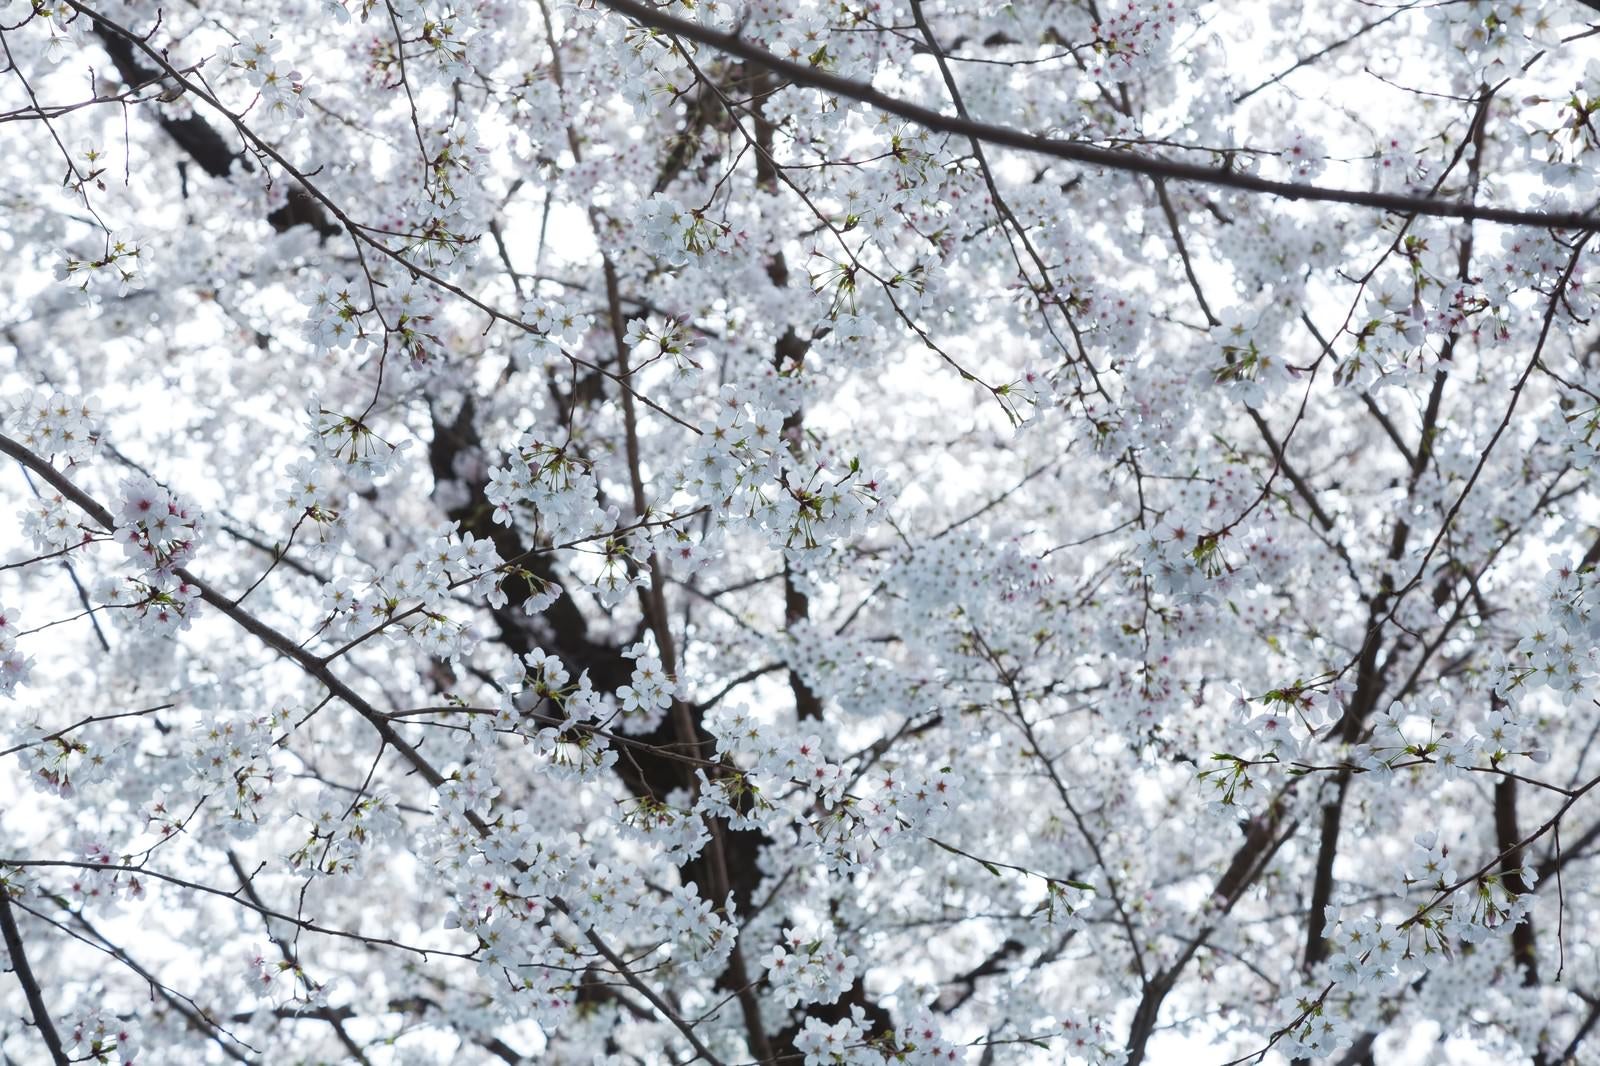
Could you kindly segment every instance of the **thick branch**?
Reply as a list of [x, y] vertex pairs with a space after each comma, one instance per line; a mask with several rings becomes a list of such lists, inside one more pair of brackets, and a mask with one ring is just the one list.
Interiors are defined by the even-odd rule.
[[[1497, 782], [1494, 792], [1494, 817], [1497, 847], [1502, 853], [1500, 865], [1502, 884], [1512, 896], [1522, 896], [1528, 892], [1528, 886], [1523, 876], [1523, 851], [1518, 823], [1517, 800], [1517, 780], [1505, 776]], [[1530, 913], [1511, 930], [1512, 955], [1523, 972], [1523, 984], [1529, 988], [1539, 983], [1535, 934]]]
[[70, 1062], [44, 1002], [43, 994], [27, 960], [22, 940], [12, 911], [9, 888], [0, 885], [0, 928], [12, 968], [24, 992], [34, 1024], [38, 1028], [55, 1066], [67, 1066]]
[[637, 22], [756, 63], [798, 84], [852, 99], [936, 131], [975, 138], [990, 143], [1106, 169], [1183, 182], [1235, 189], [1287, 199], [1350, 204], [1400, 213], [1589, 232], [1600, 231], [1600, 220], [1590, 212], [1540, 212], [1483, 206], [1446, 199], [1295, 184], [1256, 177], [1224, 168], [1203, 166], [1043, 136], [1014, 129], [951, 116], [885, 94], [870, 86], [809, 65], [785, 60], [738, 37], [667, 15], [635, 0], [600, 0], [605, 6]]

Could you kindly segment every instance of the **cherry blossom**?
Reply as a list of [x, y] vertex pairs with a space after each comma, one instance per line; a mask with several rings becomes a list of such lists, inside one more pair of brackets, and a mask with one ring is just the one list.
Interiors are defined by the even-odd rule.
[[1172, 0], [780, 2], [326, 0], [276, 5], [0, 1], [5, 272], [0, 273], [0, 686], [11, 791], [0, 799], [0, 1054], [14, 1063], [689, 1063], [922, 1064], [1585, 1061], [1595, 1040], [1600, 671], [1596, 195], [1600, 78], [1593, 2], [1227, 4]]

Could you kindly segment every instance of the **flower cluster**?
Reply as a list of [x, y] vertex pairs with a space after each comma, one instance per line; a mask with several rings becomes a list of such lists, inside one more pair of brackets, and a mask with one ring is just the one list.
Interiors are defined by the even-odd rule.
[[281, 708], [260, 715], [236, 710], [208, 713], [192, 733], [187, 750], [187, 765], [191, 775], [190, 788], [202, 794], [219, 796], [225, 806], [224, 823], [229, 834], [240, 839], [254, 835], [261, 819], [259, 809], [280, 772], [273, 757], [279, 733], [290, 725], [289, 709]]
[[1132, 536], [1141, 575], [1149, 578], [1152, 590], [1181, 604], [1213, 605], [1254, 574], [1253, 568], [1247, 573], [1235, 545], [1270, 535], [1258, 530], [1273, 512], [1265, 511], [1249, 525], [1239, 526], [1239, 518], [1254, 497], [1251, 486], [1235, 465], [1229, 464], [1205, 485], [1182, 484], [1171, 503], [1161, 512], [1161, 520]]
[[289, 855], [290, 866], [297, 869], [307, 868], [324, 875], [359, 875], [366, 867], [368, 858], [379, 844], [393, 840], [400, 834], [402, 826], [396, 802], [387, 792], [379, 791], [359, 797], [353, 802], [343, 794], [324, 796], [319, 806], [306, 817], [313, 825], [305, 843]]
[[245, 78], [256, 90], [268, 116], [275, 119], [293, 119], [304, 116], [308, 96], [303, 74], [282, 64], [276, 58], [283, 43], [269, 32], [266, 36], [256, 33], [221, 51], [219, 58], [228, 67], [243, 72]]
[[[708, 813], [728, 817], [743, 827], [759, 825], [785, 811], [798, 831], [800, 843], [815, 849], [830, 869], [851, 869], [911, 831], [929, 833], [953, 806], [963, 780], [951, 767], [889, 766], [868, 775], [851, 775], [843, 765], [828, 761], [818, 735], [792, 735], [739, 707], [718, 708], [706, 719], [706, 728], [718, 741], [718, 756], [735, 772], [716, 779], [700, 798]], [[754, 801], [742, 814], [740, 801]]]
[[551, 299], [534, 299], [526, 302], [522, 309], [522, 320], [529, 329], [528, 342], [534, 351], [556, 353], [563, 349], [573, 350], [578, 347], [593, 324], [592, 317], [560, 301]]
[[911, 1012], [909, 1017], [899, 1023], [896, 1030], [895, 1061], [905, 1063], [909, 1066], [948, 1066], [965, 1061], [964, 1049], [946, 1036], [941, 1026], [930, 1011], [923, 1008]]
[[657, 360], [665, 358], [670, 360], [677, 375], [693, 381], [704, 367], [692, 355], [694, 339], [685, 322], [672, 318], [651, 317], [634, 319], [628, 323], [624, 342], [633, 350], [635, 371], [645, 368]]
[[301, 300], [308, 308], [302, 334], [318, 353], [325, 353], [351, 346], [361, 335], [361, 316], [347, 288], [327, 280], [311, 289]]
[[[794, 781], [791, 771], [800, 770], [810, 776], [817, 773], [825, 786], [837, 778], [836, 768], [822, 769], [828, 766], [817, 749], [815, 737], [800, 740], [789, 736], [779, 727], [762, 720], [743, 706], [725, 705], [713, 709], [706, 717], [703, 725], [717, 741], [718, 756], [730, 771], [712, 782], [715, 787], [702, 791], [701, 802], [710, 813], [730, 817], [737, 828], [761, 826], [764, 814], [775, 811], [782, 785]], [[794, 806], [803, 810], [809, 807], [813, 797], [809, 779]], [[741, 799], [754, 802], [741, 814]]]
[[1449, 40], [1454, 56], [1465, 68], [1456, 74], [1476, 81], [1490, 81], [1504, 71], [1516, 70], [1545, 44], [1550, 24], [1543, 8], [1526, 4], [1479, 0], [1474, 3], [1429, 11], [1434, 33]]
[[1221, 361], [1207, 369], [1210, 379], [1247, 407], [1258, 408], [1281, 391], [1295, 376], [1282, 358], [1261, 348], [1252, 334], [1254, 328], [1238, 311], [1224, 311], [1221, 323], [1211, 329], [1211, 341], [1220, 351]]
[[114, 289], [119, 297], [143, 287], [148, 263], [146, 248], [142, 239], [131, 235], [107, 237], [104, 246], [92, 252], [79, 252], [65, 256], [57, 263], [54, 273], [57, 280], [69, 283], [87, 296], [102, 291]]
[[658, 193], [640, 207], [633, 220], [633, 239], [670, 266], [684, 266], [691, 261], [725, 249], [732, 244], [730, 226], [709, 217], [703, 211], [687, 208]]
[[98, 400], [94, 396], [76, 397], [59, 392], [49, 393], [35, 389], [10, 404], [11, 409], [0, 422], [16, 435], [19, 442], [40, 455], [70, 464], [87, 461], [94, 455], [100, 440], [100, 424], [102, 416]]
[[249, 976], [249, 985], [256, 994], [263, 996], [274, 996], [287, 984], [287, 990], [292, 996], [294, 973], [288, 982], [280, 983], [279, 976], [298, 969], [284, 958], [273, 955], [266, 947], [256, 946], [247, 954], [246, 971]]
[[25, 656], [17, 646], [19, 611], [0, 604], [0, 696], [11, 697], [19, 684], [26, 683], [34, 661], [32, 657]]
[[177, 572], [191, 561], [203, 532], [200, 510], [148, 477], [136, 476], [123, 481], [115, 517], [115, 539], [122, 545], [125, 557], [139, 569], [137, 574], [125, 579], [110, 575], [96, 586], [96, 598], [102, 603], [131, 610], [138, 629], [168, 635], [189, 627], [197, 611], [200, 590]]
[[1426, 171], [1422, 155], [1407, 145], [1400, 136], [1390, 135], [1379, 140], [1374, 150], [1374, 166], [1380, 189], [1407, 188], [1420, 179]]
[[1128, 0], [1119, 7], [1112, 7], [1108, 17], [1093, 27], [1094, 36], [1093, 49], [1096, 61], [1092, 74], [1114, 81], [1135, 77], [1159, 64], [1169, 49], [1169, 42], [1180, 18], [1179, 5], [1171, 0]]
[[309, 407], [312, 425], [309, 441], [316, 455], [321, 459], [335, 464], [360, 488], [366, 488], [398, 467], [411, 443], [408, 439], [395, 444], [384, 439], [365, 420], [364, 416], [348, 416], [322, 408], [314, 396]]
[[835, 932], [829, 928], [814, 936], [790, 927], [784, 931], [783, 941], [763, 956], [760, 963], [777, 994], [787, 1007], [816, 1003], [833, 1003], [851, 987], [859, 966], [859, 960], [839, 947]]
[[891, 1031], [869, 1035], [864, 1013], [858, 1005], [849, 1016], [829, 1025], [809, 1016], [796, 1039], [796, 1047], [804, 1056], [805, 1066], [878, 1066], [887, 1061], [915, 1066], [949, 1066], [964, 1060], [964, 1048], [945, 1037], [941, 1027], [928, 1010], [919, 1007]]
[[1445, 892], [1457, 881], [1458, 873], [1453, 861], [1449, 857], [1449, 847], [1441, 841], [1437, 831], [1424, 831], [1413, 836], [1414, 848], [1406, 864], [1400, 887], [1402, 894], [1417, 885], [1430, 892]]
[[617, 821], [624, 834], [656, 848], [668, 862], [678, 866], [699, 855], [711, 836], [705, 818], [683, 805], [683, 796], [680, 792], [668, 796], [665, 802], [642, 797], [627, 805]]
[[63, 494], [56, 492], [45, 492], [25, 505], [22, 515], [22, 530], [36, 549], [42, 552], [56, 552], [92, 540], [92, 535], [80, 525], [76, 508], [68, 503]]
[[1496, 694], [1514, 704], [1522, 702], [1529, 688], [1541, 685], [1551, 690], [1568, 707], [1592, 693], [1600, 679], [1600, 611], [1595, 610], [1593, 593], [1596, 585], [1594, 568], [1581, 569], [1567, 556], [1553, 556], [1541, 585], [1543, 612], [1519, 640], [1508, 659], [1499, 664]]
[[392, 637], [404, 635], [429, 656], [453, 660], [470, 651], [476, 639], [470, 622], [456, 620], [448, 614], [452, 590], [466, 585], [473, 595], [495, 605], [505, 603], [500, 560], [491, 542], [457, 531], [454, 523], [435, 528], [421, 547], [406, 554], [383, 573], [372, 575], [358, 594], [347, 582], [337, 581], [324, 588], [323, 605], [329, 612], [334, 633], [353, 637], [365, 625], [380, 627]]
[[[849, 870], [865, 862], [876, 851], [890, 846], [901, 838], [932, 833], [955, 803], [964, 779], [949, 767], [887, 768], [864, 779], [858, 791], [824, 813], [817, 814], [800, 824], [801, 840], [818, 849], [825, 864], [832, 870]], [[841, 787], [834, 777], [840, 768], [832, 767], [826, 772], [814, 771], [819, 796], [825, 803], [828, 795]]]
[[748, 402], [738, 389], [728, 385], [721, 389], [715, 419], [704, 420], [679, 477], [681, 488], [719, 513], [748, 520], [799, 561], [824, 558], [833, 545], [860, 532], [887, 495], [884, 476], [866, 470], [858, 458], [850, 458], [837, 468], [823, 457], [807, 454], [799, 440], [786, 440], [781, 432], [784, 420], [780, 411]]
[[480, 944], [480, 964], [498, 974], [503, 966], [530, 980], [512, 987], [503, 1005], [516, 1016], [541, 1018], [541, 1024], [558, 1022], [573, 1003], [568, 951], [549, 927], [557, 921], [567, 930], [608, 930], [624, 919], [642, 940], [657, 943], [691, 974], [719, 973], [733, 947], [735, 931], [730, 919], [718, 914], [692, 881], [661, 891], [631, 863], [571, 834], [546, 832], [522, 808], [497, 813], [488, 836], [466, 831], [451, 808], [440, 808], [434, 868], [451, 893], [451, 907], [442, 920], [446, 928], [463, 928], [475, 934]]
[[65, 868], [69, 876], [62, 882], [62, 892], [82, 907], [121, 898], [140, 899], [145, 895], [144, 879], [137, 874], [123, 870], [102, 868], [118, 865], [112, 849], [102, 840], [94, 837], [80, 837], [72, 850], [76, 860], [85, 865]]
[[1310, 183], [1320, 176], [1326, 167], [1327, 151], [1321, 139], [1302, 131], [1297, 131], [1289, 144], [1280, 152], [1281, 160], [1287, 169], [1290, 181], [1302, 183]]
[[659, 658], [642, 643], [625, 648], [623, 654], [634, 662], [630, 683], [619, 688], [615, 693], [621, 718], [620, 726], [623, 732], [638, 735], [649, 734], [657, 728], [669, 710], [678, 686], [672, 678], [668, 677]]
[[545, 533], [554, 541], [573, 540], [614, 528], [615, 517], [598, 506], [598, 488], [588, 464], [560, 446], [526, 433], [520, 438], [503, 467], [490, 468], [484, 495], [494, 510], [494, 521], [511, 527], [519, 513], [531, 514]]
[[1291, 1020], [1279, 1044], [1284, 1053], [1306, 1058], [1322, 1058], [1349, 1044], [1354, 1034], [1350, 1020], [1339, 1012], [1334, 1004], [1329, 1003], [1329, 990], [1304, 988], [1279, 998], [1276, 1013]]
[[617, 753], [604, 733], [594, 726], [610, 716], [604, 696], [594, 689], [586, 672], [574, 683], [561, 659], [536, 648], [522, 657], [523, 668], [495, 679], [501, 691], [500, 705], [491, 723], [476, 715], [470, 726], [474, 739], [487, 739], [489, 729], [530, 738], [529, 719], [538, 726], [531, 732], [531, 741], [539, 757], [532, 765], [539, 772], [563, 779], [587, 780], [598, 775], [617, 762]]
[[1346, 919], [1340, 915], [1339, 908], [1330, 905], [1327, 909], [1326, 921], [1334, 948], [1326, 961], [1327, 970], [1348, 988], [1375, 984], [1381, 988], [1391, 985], [1400, 975], [1397, 967], [1410, 956], [1409, 941], [1405, 933], [1385, 924], [1369, 912]]
[[1548, 292], [1564, 271], [1571, 252], [1550, 234], [1537, 231], [1526, 232], [1518, 231], [1504, 235], [1498, 252], [1486, 257], [1482, 286], [1487, 297], [1496, 305], [1507, 303], [1512, 294], [1520, 290]]
[[335, 472], [329, 466], [314, 456], [290, 462], [286, 472], [289, 485], [282, 498], [284, 512], [294, 522], [296, 533], [310, 523], [311, 535], [298, 541], [311, 560], [324, 559], [337, 548], [344, 534], [343, 518], [347, 504], [347, 494], [334, 487]]
[[1588, 399], [1568, 411], [1560, 404], [1555, 404], [1546, 425], [1554, 423], [1550, 438], [1561, 442], [1575, 470], [1587, 472], [1600, 465], [1600, 404]]
[[95, 1007], [68, 1020], [64, 1037], [75, 1053], [72, 1061], [87, 1061], [103, 1064], [117, 1063], [121, 1066], [133, 1066], [150, 1060], [141, 1058], [141, 1026], [136, 1018], [123, 1018], [100, 1007]]
[[857, 1005], [850, 1016], [829, 1025], [814, 1016], [807, 1016], [795, 1040], [795, 1049], [804, 1056], [804, 1066], [880, 1066], [884, 1061], [884, 1057], [868, 1044], [867, 1024], [863, 1010]]
[[[80, 786], [113, 778], [122, 754], [114, 744], [101, 737], [82, 732], [60, 733], [36, 724], [28, 727], [26, 734], [28, 740], [18, 745], [18, 756], [21, 767], [35, 790], [65, 798], [71, 798]], [[4, 647], [4, 638], [0, 635], [0, 649]], [[0, 662], [4, 660], [4, 651], [0, 650]], [[7, 613], [0, 608], [0, 617]]]
[[130, 562], [136, 563], [145, 574], [168, 576], [192, 559], [201, 534], [199, 512], [149, 477], [138, 476], [123, 481], [118, 511], [116, 536]]

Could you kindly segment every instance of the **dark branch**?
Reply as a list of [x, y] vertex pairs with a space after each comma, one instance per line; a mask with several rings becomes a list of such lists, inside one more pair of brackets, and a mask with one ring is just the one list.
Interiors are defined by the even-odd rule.
[[666, 15], [634, 0], [601, 0], [607, 7], [637, 22], [759, 64], [797, 84], [841, 95], [937, 131], [1107, 169], [1177, 181], [1229, 188], [1288, 199], [1350, 204], [1400, 213], [1588, 232], [1600, 232], [1600, 220], [1591, 212], [1541, 212], [1480, 206], [1472, 203], [1421, 196], [1330, 188], [1270, 180], [1220, 167], [1209, 167], [1063, 140], [947, 115], [880, 92], [871, 86], [808, 65], [784, 60], [740, 38]]
[[[158, 112], [156, 121], [175, 143], [209, 175], [226, 180], [232, 175], [236, 163], [243, 172], [252, 172], [257, 168], [243, 152], [233, 150], [221, 134], [196, 113], [181, 118]], [[164, 76], [139, 64], [132, 41], [117, 29], [91, 15], [95, 25], [95, 34], [123, 81], [133, 90], [160, 82]], [[309, 225], [326, 239], [338, 235], [342, 229], [332, 222], [313, 198], [298, 186], [290, 186], [287, 203], [268, 214], [266, 219], [276, 232], [284, 232], [299, 224]]]
[[38, 1028], [56, 1066], [68, 1066], [70, 1061], [48, 1013], [40, 987], [27, 960], [19, 930], [11, 906], [9, 887], [0, 885], [0, 928], [12, 968], [23, 990], [32, 1015], [34, 1025]]

